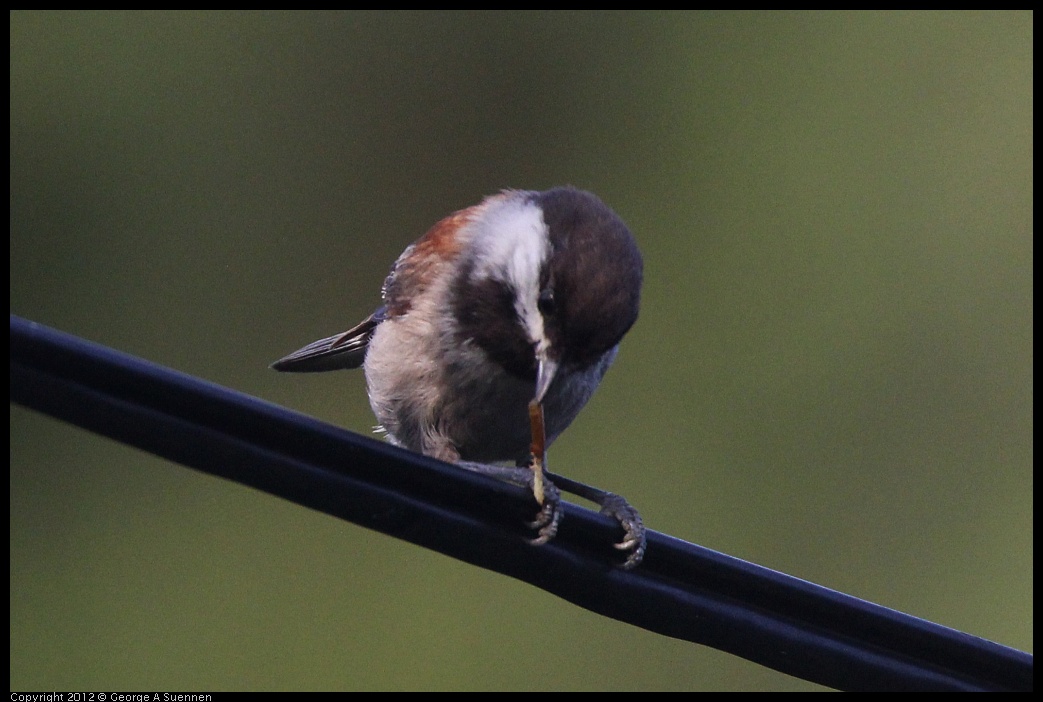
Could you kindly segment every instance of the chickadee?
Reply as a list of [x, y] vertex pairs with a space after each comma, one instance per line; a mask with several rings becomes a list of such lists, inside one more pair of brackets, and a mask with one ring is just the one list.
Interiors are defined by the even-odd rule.
[[[622, 220], [594, 194], [566, 186], [540, 192], [508, 190], [444, 218], [402, 253], [383, 284], [383, 306], [351, 330], [308, 345], [272, 364], [277, 371], [312, 372], [364, 367], [371, 407], [391, 443], [531, 488], [543, 509], [532, 526], [539, 529], [538, 544], [553, 538], [561, 515], [558, 487], [595, 502], [621, 522], [627, 535], [616, 547], [629, 552], [624, 568], [636, 567], [645, 552], [645, 532], [639, 515], [624, 499], [607, 492], [543, 471], [545, 449], [566, 429], [593, 394], [616, 355], [619, 342], [638, 317], [643, 261], [632, 235]], [[494, 466], [489, 462], [515, 462], [514, 467]]]

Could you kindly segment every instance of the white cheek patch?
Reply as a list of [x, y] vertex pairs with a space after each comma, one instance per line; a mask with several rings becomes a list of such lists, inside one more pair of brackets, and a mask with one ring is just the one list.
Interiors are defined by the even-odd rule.
[[540, 281], [540, 271], [550, 252], [549, 239], [541, 208], [523, 198], [524, 193], [513, 193], [506, 198], [490, 202], [490, 207], [472, 224], [476, 254], [472, 277], [478, 279], [491, 278], [507, 282], [516, 292], [515, 309], [533, 342], [545, 342], [542, 316], [537, 305]]

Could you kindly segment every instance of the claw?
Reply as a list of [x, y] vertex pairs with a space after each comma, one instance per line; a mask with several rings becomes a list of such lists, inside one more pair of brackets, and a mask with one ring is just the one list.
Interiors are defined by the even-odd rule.
[[[646, 543], [643, 538], [637, 543], [639, 544], [630, 554], [621, 566], [622, 569], [626, 570], [630, 570], [636, 567], [642, 562], [646, 548]], [[623, 548], [623, 544], [616, 544], [615, 547], [621, 549]]]

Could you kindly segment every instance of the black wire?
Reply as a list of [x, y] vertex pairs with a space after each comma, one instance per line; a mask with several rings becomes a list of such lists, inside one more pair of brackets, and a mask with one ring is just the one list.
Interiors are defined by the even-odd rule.
[[557, 538], [536, 548], [524, 523], [533, 517], [536, 502], [524, 490], [337, 428], [280, 407], [11, 315], [11, 401], [203, 471], [251, 486], [292, 501], [530, 583], [589, 610], [666, 635], [715, 647], [796, 677], [844, 690], [1032, 690], [1033, 656], [651, 531], [645, 561], [633, 571], [623, 571], [612, 545], [622, 533], [615, 521], [570, 503]]

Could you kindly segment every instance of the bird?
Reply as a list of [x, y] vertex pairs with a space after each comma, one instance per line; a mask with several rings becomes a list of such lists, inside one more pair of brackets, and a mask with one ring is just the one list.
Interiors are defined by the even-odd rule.
[[442, 219], [404, 250], [393, 265], [381, 289], [382, 304], [366, 319], [344, 332], [315, 341], [271, 364], [281, 372], [315, 372], [363, 368], [372, 409], [390, 443], [531, 489], [541, 509], [531, 526], [539, 532], [533, 543], [544, 544], [555, 536], [562, 515], [560, 489], [592, 501], [621, 524], [625, 538], [614, 546], [627, 554], [622, 568], [635, 568], [644, 556], [647, 535], [639, 513], [623, 497], [545, 471], [547, 449], [573, 421], [595, 391], [617, 355], [620, 342], [638, 318], [644, 263], [633, 235], [620, 217], [593, 193], [569, 185], [541, 191], [503, 190]]

